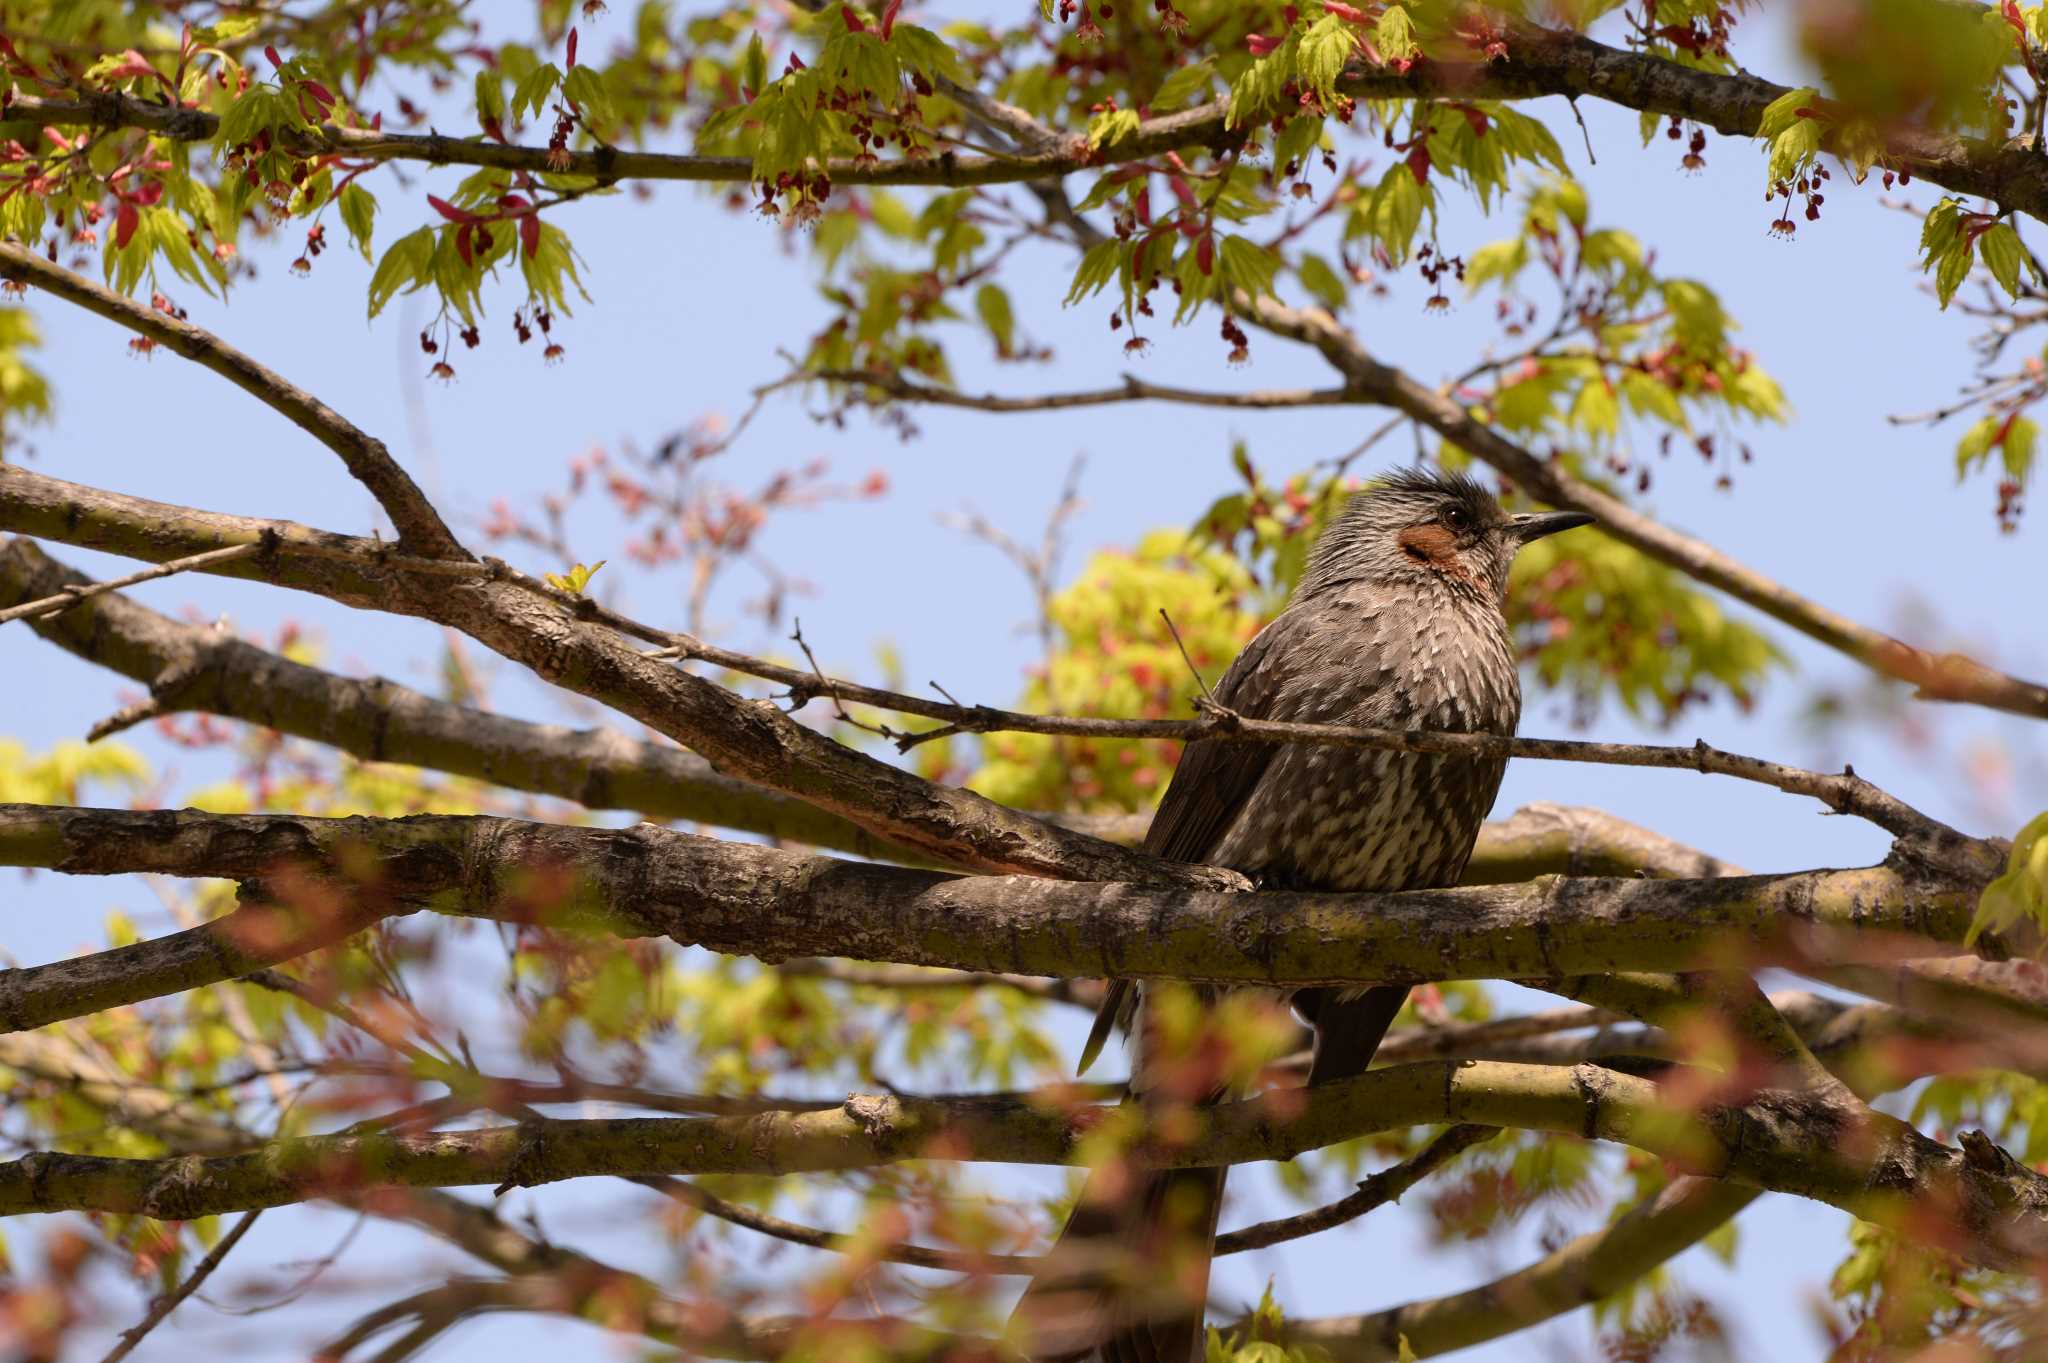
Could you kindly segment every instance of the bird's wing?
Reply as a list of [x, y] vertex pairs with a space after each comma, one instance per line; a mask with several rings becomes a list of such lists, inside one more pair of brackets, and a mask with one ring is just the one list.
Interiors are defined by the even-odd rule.
[[[1200, 862], [1211, 853], [1251, 794], [1277, 752], [1277, 744], [1202, 740], [1185, 747], [1143, 844], [1143, 850], [1173, 861]], [[1259, 632], [1238, 656], [1215, 689], [1216, 702], [1246, 718], [1265, 718], [1280, 685], [1263, 663], [1278, 638], [1289, 631], [1290, 619], [1285, 613]]]
[[[1185, 747], [1144, 841], [1142, 850], [1170, 860], [1193, 863], [1205, 860], [1224, 836], [1279, 750], [1276, 744], [1201, 740]], [[1290, 630], [1291, 618], [1285, 613], [1268, 624], [1239, 654], [1213, 692], [1218, 703], [1246, 718], [1265, 718], [1281, 683], [1263, 663], [1277, 639]], [[1081, 1054], [1076, 1073], [1085, 1074], [1115, 1029], [1128, 1026], [1137, 999], [1130, 980], [1112, 981]]]

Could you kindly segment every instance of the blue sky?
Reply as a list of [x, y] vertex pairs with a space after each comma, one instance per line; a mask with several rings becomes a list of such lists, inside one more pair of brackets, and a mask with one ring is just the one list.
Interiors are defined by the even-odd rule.
[[[1634, 115], [1583, 105], [1598, 164], [1591, 165], [1562, 102], [1538, 104], [1590, 192], [1594, 222], [1628, 226], [1656, 249], [1661, 268], [1711, 282], [1796, 408], [1788, 426], [1751, 431], [1756, 458], [1727, 493], [1684, 458], [1661, 467], [1646, 509], [1854, 618], [1885, 625], [1909, 599], [1924, 602], [1923, 627], [2025, 676], [2048, 676], [2048, 648], [2016, 588], [2048, 568], [2037, 526], [1998, 535], [1985, 482], [1955, 486], [1952, 431], [1890, 426], [1884, 415], [1943, 403], [1967, 375], [1969, 321], [1939, 313], [1913, 271], [1917, 221], [1838, 178], [1825, 218], [1788, 242], [1767, 235], [1759, 149], [1715, 139], [1703, 174], [1681, 175], [1672, 143], [1641, 150]], [[494, 296], [483, 349], [458, 356], [455, 384], [423, 384], [417, 299], [364, 324], [366, 265], [337, 244], [304, 280], [284, 270], [291, 251], [249, 242], [263, 277], [224, 305], [181, 291], [193, 316], [384, 438], [467, 535], [499, 495], [521, 504], [560, 485], [572, 454], [630, 439], [644, 446], [710, 412], [736, 416], [825, 317], [800, 240], [684, 186], [574, 205], [564, 213], [595, 301], [557, 330], [569, 353], [557, 368], [510, 342], [511, 289]], [[769, 526], [763, 553], [816, 590], [795, 607], [828, 667], [872, 677], [876, 644], [893, 644], [913, 682], [934, 677], [962, 699], [1012, 700], [1033, 653], [1028, 592], [1015, 572], [940, 517], [970, 507], [1016, 535], [1035, 536], [1075, 455], [1089, 459], [1067, 562], [1192, 518], [1231, 481], [1228, 445], [1242, 436], [1262, 464], [1281, 473], [1348, 448], [1383, 415], [1351, 409], [1256, 414], [1139, 404], [1017, 417], [923, 410], [914, 442], [860, 418], [836, 429], [783, 395], [719, 461], [719, 477], [743, 488], [818, 456], [847, 479], [886, 468], [888, 497], [791, 514]], [[360, 532], [376, 524], [367, 496], [327, 453], [271, 413], [168, 354], [138, 361], [113, 326], [35, 299], [60, 414], [35, 440], [34, 469], [143, 496]], [[1607, 708], [1587, 736], [1692, 741], [1798, 762], [1839, 761], [1973, 832], [2007, 833], [2048, 802], [2040, 745], [2023, 725], [1971, 713], [1933, 714], [1953, 753], [1972, 743], [2012, 756], [2018, 775], [2010, 796], [1989, 806], [1950, 762], [1871, 730], [1823, 751], [1800, 717], [1815, 687], [1855, 677], [1852, 666], [1772, 626], [1795, 663], [1746, 715], [1722, 704], [1690, 711], [1675, 732], [1652, 731]], [[1536, 799], [1597, 804], [1758, 870], [1868, 863], [1886, 850], [1876, 831], [1755, 786], [1681, 774], [1527, 763], [1510, 768], [1499, 811]], [[1256, 335], [1248, 368], [1227, 369], [1210, 321], [1157, 333], [1151, 354], [1127, 361], [1100, 305], [1060, 309], [1072, 259], [1031, 247], [1005, 276], [1026, 332], [1057, 351], [1049, 365], [997, 366], [964, 330], [952, 353], [963, 387], [1018, 392], [1094, 386], [1126, 368], [1159, 382], [1233, 389], [1329, 383], [1314, 354]], [[1221, 1286], [1254, 1297], [1268, 1272], [1295, 1314], [1354, 1311], [1462, 1287], [1520, 1263], [1530, 1251], [1425, 1253], [1416, 1219], [1395, 1214], [1224, 1267]], [[1840, 1255], [1840, 1215], [1809, 1203], [1768, 1198], [1742, 1217], [1744, 1254], [1732, 1274], [1693, 1253], [1683, 1277], [1738, 1320], [1737, 1357], [1794, 1363], [1823, 1355], [1803, 1305]], [[175, 579], [134, 592], [160, 609], [226, 612], [245, 631], [301, 620], [326, 635], [329, 664], [433, 687], [441, 636], [415, 621], [350, 614], [309, 598], [216, 580]], [[14, 628], [0, 630], [10, 734], [36, 748], [83, 731], [133, 689]], [[1493, 332], [1486, 300], [1427, 315], [1413, 276], [1345, 317], [1376, 352], [1431, 382], [1469, 362]], [[27, 962], [91, 945], [109, 907], [162, 921], [141, 886], [38, 877], [12, 886], [0, 946]], [[431, 1355], [452, 1362], [542, 1345], [567, 1358], [612, 1358], [619, 1343], [576, 1325], [516, 1317], [469, 1323]], [[231, 1343], [249, 1359], [295, 1358], [308, 1341], [272, 1317], [230, 1322], [192, 1304], [144, 1348], [153, 1359]], [[347, 1218], [311, 1212], [270, 1217], [236, 1257], [242, 1267], [320, 1254]], [[561, 1189], [507, 1198], [567, 1227], [592, 1224], [645, 1195]], [[1583, 1318], [1462, 1356], [1487, 1361], [1591, 1355]], [[388, 1294], [413, 1289], [416, 1237], [373, 1226], [357, 1241], [368, 1278], [405, 1263]], [[383, 181], [380, 244], [423, 218], [424, 193], [452, 179], [409, 170], [409, 192]], [[751, 585], [714, 599], [712, 634], [739, 647], [770, 644], [739, 606]], [[624, 599], [643, 617], [681, 619], [676, 586], [626, 578]], [[1445, 220], [1445, 244], [1465, 251], [1512, 230], [1459, 212]], [[496, 694], [506, 710], [545, 717], [560, 699], [516, 681]], [[137, 734], [182, 791], [213, 770]], [[1743, 49], [1762, 73], [1789, 79], [1793, 60], [1767, 31]], [[1566, 733], [1567, 704], [1532, 695], [1523, 732]], [[599, 1241], [616, 1260], [660, 1271], [660, 1248], [614, 1235]], [[95, 572], [121, 571], [115, 561], [58, 546], [58, 556]]]

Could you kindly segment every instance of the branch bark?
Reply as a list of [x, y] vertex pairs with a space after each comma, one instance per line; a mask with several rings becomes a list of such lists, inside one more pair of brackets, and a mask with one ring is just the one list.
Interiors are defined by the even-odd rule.
[[[322, 941], [390, 914], [423, 909], [510, 921], [546, 920], [764, 958], [834, 956], [998, 974], [1199, 980], [1273, 985], [1411, 983], [1450, 978], [1552, 978], [1627, 970], [1684, 970], [1737, 942], [1747, 962], [1894, 959], [1964, 939], [1981, 885], [1894, 866], [1706, 880], [1578, 879], [1375, 895], [1203, 892], [1134, 884], [1057, 882], [1027, 877], [954, 877], [696, 837], [644, 824], [625, 829], [567, 827], [480, 816], [426, 816], [389, 820], [0, 805], [0, 863], [78, 874], [153, 873], [243, 880], [244, 909], [202, 929], [48, 966], [0, 973], [0, 1020], [25, 1028], [134, 998], [145, 986], [164, 993], [246, 973], [297, 943], [274, 922]], [[1992, 956], [2013, 944], [1984, 935], [1976, 949]]]
[[205, 330], [101, 286], [42, 257], [29, 247], [0, 241], [0, 278], [35, 286], [151, 340], [225, 378], [308, 433], [339, 457], [350, 474], [366, 487], [389, 516], [404, 550], [427, 557], [464, 559], [468, 556], [423, 492], [391, 456], [383, 443], [364, 433], [323, 402]]
[[[1401, 1065], [1307, 1092], [1293, 1120], [1279, 1119], [1263, 1096], [1179, 1116], [1175, 1142], [1147, 1146], [1146, 1160], [1161, 1167], [1202, 1167], [1290, 1157], [1371, 1132], [1425, 1123], [1479, 1124], [1568, 1133], [1627, 1144], [1720, 1180], [1824, 1201], [1881, 1224], [1924, 1226], [1937, 1208], [1959, 1254], [1984, 1264], [2010, 1268], [2048, 1251], [2048, 1179], [1966, 1132], [1961, 1150], [1941, 1145], [1896, 1119], [1864, 1109], [1846, 1111], [1818, 1094], [1768, 1089], [1744, 1104], [1686, 1113], [1671, 1108], [1653, 1082], [1586, 1065], [1568, 1069], [1474, 1061]], [[677, 1173], [786, 1173], [843, 1170], [929, 1157], [1049, 1164], [1070, 1163], [1105, 1109], [1084, 1107], [1069, 1113], [1012, 1102], [907, 1100], [856, 1095], [835, 1111], [733, 1118], [543, 1121], [485, 1130], [284, 1140], [249, 1155], [133, 1160], [39, 1152], [0, 1166], [0, 1215], [86, 1209], [180, 1219], [362, 1192], [365, 1184], [417, 1187], [481, 1184], [524, 1186], [597, 1174], [637, 1177]]]
[[394, 559], [387, 546], [283, 522], [231, 516], [146, 501], [0, 465], [0, 528], [160, 562], [231, 544], [261, 543], [272, 552], [212, 566], [214, 572], [311, 591], [350, 605], [424, 618], [460, 630], [548, 681], [596, 699], [697, 750], [722, 772], [785, 792], [929, 857], [973, 869], [1099, 880], [1152, 881], [1194, 888], [1243, 887], [1244, 877], [1221, 869], [1168, 862], [1032, 818], [965, 790], [936, 785], [801, 726], [770, 703], [753, 702], [677, 668], [644, 658], [613, 630], [582, 618], [595, 603], [573, 603], [510, 581], [503, 565]]
[[[1436, 98], [1520, 100], [1550, 96], [1593, 98], [1635, 110], [1695, 121], [1728, 136], [1753, 137], [1765, 107], [1789, 89], [1744, 73], [1724, 75], [1687, 68], [1657, 56], [1614, 48], [1582, 35], [1509, 22], [1504, 33], [1506, 56], [1488, 61], [1421, 59], [1402, 75], [1388, 70], [1350, 72], [1340, 83], [1344, 92], [1361, 99]], [[1033, 126], [1028, 119], [1002, 119], [1003, 127], [1030, 150], [1011, 156], [954, 155], [871, 163], [832, 160], [820, 167], [835, 184], [959, 186], [1032, 181], [1190, 148], [1222, 146], [1235, 135], [1225, 128], [1226, 100], [1143, 121], [1134, 133], [1096, 152], [1082, 136]], [[565, 163], [545, 148], [322, 125], [300, 145], [306, 155], [339, 152], [355, 158], [479, 166], [589, 176], [608, 184], [628, 179], [739, 182], [753, 175], [749, 158], [681, 156], [603, 148], [570, 152]], [[1889, 129], [1883, 149], [1886, 162], [1960, 194], [1981, 196], [2048, 222], [2048, 168], [2034, 149], [1959, 138], [1909, 127]], [[204, 111], [172, 108], [116, 94], [90, 94], [67, 101], [17, 95], [7, 110], [9, 120], [60, 126], [134, 127], [174, 140], [203, 141], [215, 136], [219, 121]], [[958, 102], [986, 118], [990, 101], [969, 95]]]
[[[662, 744], [629, 739], [611, 729], [577, 730], [510, 719], [439, 700], [382, 678], [348, 679], [158, 613], [115, 592], [97, 596], [92, 608], [30, 623], [37, 633], [64, 650], [149, 686], [155, 714], [197, 709], [331, 745], [365, 761], [399, 762], [574, 801], [590, 809], [628, 809], [651, 817], [683, 819], [763, 834], [875, 859], [899, 860], [911, 855], [844, 819], [767, 788], [717, 775], [702, 758]], [[1465, 876], [1468, 884], [1512, 882], [1544, 874], [1703, 877], [1736, 873], [1729, 864], [1601, 811], [1539, 802], [1483, 828]], [[95, 585], [24, 538], [0, 544], [0, 606]], [[1150, 816], [1134, 815], [1047, 815], [1055, 822], [1128, 846], [1141, 842]]]

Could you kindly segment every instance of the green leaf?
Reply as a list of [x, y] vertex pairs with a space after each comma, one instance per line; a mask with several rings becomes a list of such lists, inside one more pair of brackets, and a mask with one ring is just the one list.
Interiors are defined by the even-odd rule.
[[1970, 946], [1983, 931], [2002, 931], [2024, 922], [2048, 926], [2048, 812], [2030, 821], [2014, 840], [2005, 872], [1985, 888], [1964, 944]]
[[1614, 392], [1603, 378], [1596, 376], [1583, 383], [1574, 402], [1570, 417], [1571, 422], [1593, 439], [1610, 437], [1619, 432], [1619, 408]]
[[1375, 45], [1383, 58], [1390, 62], [1413, 58], [1420, 55], [1420, 46], [1414, 36], [1412, 19], [1404, 7], [1390, 4], [1381, 15], [1375, 27]]
[[1254, 297], [1273, 293], [1272, 283], [1280, 264], [1278, 257], [1258, 244], [1243, 236], [1233, 234], [1222, 237], [1218, 244], [1217, 267], [1226, 282], [1235, 285]]
[[506, 110], [502, 77], [499, 72], [487, 68], [477, 71], [474, 84], [476, 104], [480, 120], [503, 120]]
[[374, 318], [398, 291], [411, 292], [429, 282], [435, 247], [435, 236], [432, 229], [423, 227], [393, 243], [376, 266], [369, 287], [369, 316]]
[[1972, 424], [1961, 437], [1956, 447], [1956, 470], [1959, 481], [1976, 465], [1986, 459], [2003, 423], [2003, 417], [1988, 414]]
[[377, 205], [374, 197], [357, 182], [352, 181], [340, 192], [338, 210], [352, 241], [360, 250], [366, 262], [370, 259], [374, 219]]
[[1334, 14], [1326, 14], [1311, 26], [1301, 40], [1298, 79], [1322, 98], [1326, 105], [1335, 103], [1337, 93], [1334, 84], [1357, 45], [1357, 34], [1346, 21]]
[[765, 50], [760, 35], [757, 31], [752, 35], [743, 61], [741, 75], [743, 88], [750, 99], [758, 96], [767, 86], [767, 64]]
[[580, 65], [569, 71], [563, 82], [563, 94], [583, 112], [599, 121], [608, 121], [612, 116], [612, 107], [602, 74], [594, 67]]
[[1487, 244], [1473, 251], [1467, 260], [1464, 281], [1469, 291], [1475, 292], [1488, 282], [1499, 278], [1503, 283], [1512, 282], [1527, 262], [1527, 238], [1518, 236]]
[[1091, 149], [1098, 149], [1109, 146], [1136, 132], [1141, 122], [1140, 116], [1135, 109], [1116, 109], [1102, 111], [1091, 118], [1088, 130], [1088, 144]]
[[1689, 424], [1676, 395], [1667, 384], [1645, 373], [1631, 370], [1625, 372], [1621, 381], [1622, 394], [1630, 409], [1640, 415], [1679, 429], [1689, 429]]
[[1176, 110], [1199, 94], [1206, 94], [1216, 77], [1215, 60], [1211, 57], [1174, 70], [1162, 83], [1148, 105], [1155, 115]]
[[1960, 285], [1969, 274], [1973, 258], [1968, 238], [1960, 234], [1939, 259], [1936, 272], [1936, 291], [1940, 306], [1945, 310]]
[[1340, 311], [1348, 300], [1347, 286], [1336, 270], [1319, 255], [1304, 251], [1297, 258], [1295, 272], [1303, 287], [1333, 312]]
[[517, 83], [510, 104], [510, 109], [514, 118], [523, 121], [539, 113], [560, 82], [561, 73], [551, 62], [536, 67]]
[[1068, 306], [1101, 291], [1117, 273], [1119, 264], [1129, 249], [1127, 245], [1113, 237], [1099, 242], [1085, 253], [1077, 268], [1069, 291], [1064, 301]]
[[1788, 182], [1795, 178], [1802, 166], [1819, 152], [1822, 128], [1815, 120], [1801, 119], [1771, 141], [1767, 176], [1774, 182]]
[[1790, 91], [1768, 104], [1760, 116], [1757, 136], [1770, 142], [1799, 122], [1806, 121], [1796, 111], [1803, 107], [1814, 107], [1819, 101], [1818, 91], [1813, 87], [1801, 87]]
[[1010, 300], [1007, 292], [995, 283], [981, 285], [975, 296], [975, 311], [989, 331], [996, 344], [998, 354], [1006, 357], [1013, 353], [1015, 324]]
[[2020, 273], [2023, 265], [2032, 270], [2025, 249], [2010, 222], [2000, 221], [1978, 236], [1977, 250], [1980, 257], [2003, 289], [2012, 297], [2017, 298], [2020, 291]]
[[2032, 419], [2022, 416], [2015, 416], [2008, 427], [2002, 444], [2004, 470], [2015, 481], [2024, 483], [2030, 473], [2039, 436], [2039, 427]]
[[546, 582], [560, 590], [576, 595], [583, 595], [589, 582], [608, 560], [600, 560], [594, 564], [588, 565], [577, 563], [565, 574], [544, 573]]

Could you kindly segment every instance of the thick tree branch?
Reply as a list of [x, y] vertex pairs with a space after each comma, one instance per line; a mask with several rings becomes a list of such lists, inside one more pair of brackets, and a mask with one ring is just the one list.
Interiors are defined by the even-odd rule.
[[[313, 941], [415, 908], [507, 920], [573, 923], [763, 958], [834, 956], [1002, 974], [1172, 978], [1269, 984], [1412, 983], [1445, 978], [1552, 978], [1625, 970], [1696, 969], [1704, 953], [1739, 942], [1751, 962], [1884, 959], [1963, 940], [1981, 884], [1893, 866], [1695, 881], [1580, 879], [1381, 895], [1197, 892], [1134, 884], [1053, 882], [1031, 877], [964, 877], [845, 861], [687, 835], [645, 824], [622, 830], [568, 827], [481, 816], [334, 819], [0, 805], [0, 862], [84, 875], [141, 872], [244, 880], [245, 909], [203, 929], [52, 965], [0, 973], [0, 1018], [22, 1028], [133, 999], [145, 986], [164, 993], [246, 973], [299, 940], [271, 930], [245, 937], [238, 915], [276, 915]], [[1979, 952], [2006, 953], [2011, 944], [1986, 935]]]
[[1528, 1267], [1469, 1290], [1355, 1316], [1341, 1316], [1293, 1322], [1289, 1339], [1319, 1345], [1338, 1363], [1394, 1363], [1404, 1337], [1417, 1359], [1447, 1353], [1499, 1338], [1612, 1295], [1700, 1241], [1757, 1198], [1758, 1189], [1696, 1177], [1676, 1179], [1609, 1227], [1574, 1239]]
[[[399, 762], [567, 799], [593, 809], [628, 809], [651, 817], [693, 820], [889, 861], [907, 855], [852, 823], [766, 788], [720, 776], [701, 758], [666, 745], [629, 739], [610, 729], [577, 730], [510, 719], [439, 700], [382, 678], [346, 679], [207, 629], [180, 622], [112, 593], [98, 596], [91, 608], [32, 623], [31, 628], [67, 651], [149, 686], [156, 714], [195, 710], [258, 724], [335, 747], [363, 760]], [[1598, 810], [1536, 803], [1483, 828], [1465, 876], [1469, 884], [1512, 882], [1546, 874], [1702, 877], [1734, 873], [1728, 864]], [[0, 543], [0, 606], [90, 587], [93, 580], [55, 561], [28, 539]], [[1129, 846], [1142, 840], [1149, 816], [1047, 816], [1084, 832]]]
[[32, 285], [116, 323], [224, 377], [295, 424], [337, 455], [351, 474], [371, 492], [397, 529], [401, 546], [409, 552], [436, 558], [464, 558], [468, 556], [427, 498], [381, 442], [364, 433], [318, 399], [205, 330], [101, 286], [42, 257], [29, 247], [0, 241], [0, 278]]
[[721, 771], [795, 796], [930, 857], [975, 869], [1101, 880], [1145, 880], [1207, 888], [1242, 887], [1244, 878], [1226, 870], [1167, 862], [1032, 818], [962, 789], [936, 785], [801, 726], [770, 703], [749, 701], [688, 672], [644, 658], [612, 629], [584, 619], [598, 607], [514, 581], [503, 565], [396, 559], [376, 543], [292, 525], [181, 508], [63, 482], [0, 464], [0, 528], [161, 561], [231, 544], [261, 543], [275, 551], [213, 566], [211, 571], [311, 591], [351, 605], [411, 615], [456, 628], [556, 684], [594, 698], [697, 750]]
[[[1754, 136], [1764, 108], [1788, 89], [1746, 74], [1722, 75], [1686, 68], [1657, 56], [1618, 49], [1583, 36], [1512, 23], [1504, 34], [1507, 55], [1494, 60], [1419, 60], [1406, 73], [1353, 71], [1341, 87], [1357, 98], [1529, 99], [1550, 95], [1595, 98], [1631, 109], [1699, 122], [1729, 136]], [[956, 186], [1042, 180], [1105, 164], [1135, 161], [1173, 150], [1222, 146], [1235, 135], [1225, 129], [1226, 100], [1144, 121], [1134, 133], [1095, 152], [1082, 137], [1039, 127], [1019, 112], [964, 92], [954, 98], [978, 118], [999, 123], [1027, 152], [1001, 157], [944, 154], [920, 159], [865, 163], [835, 160], [821, 167], [833, 183]], [[434, 135], [322, 127], [302, 142], [305, 154], [339, 152], [355, 158], [479, 166], [589, 176], [607, 184], [627, 179], [733, 182], [752, 178], [748, 158], [680, 156], [602, 148], [569, 153], [566, 165], [545, 149]], [[2034, 148], [1973, 141], [1902, 126], [1887, 133], [1885, 162], [1959, 193], [1988, 199], [2048, 221], [2048, 169]], [[6, 112], [9, 120], [60, 126], [136, 127], [176, 140], [199, 141], [215, 136], [218, 120], [203, 111], [173, 108], [115, 94], [89, 94], [67, 101], [17, 95]]]
[[[1147, 1147], [1146, 1160], [1162, 1167], [1197, 1167], [1290, 1157], [1371, 1132], [1426, 1123], [1480, 1124], [1569, 1133], [1627, 1144], [1721, 1180], [1816, 1199], [1891, 1226], [1940, 1208], [1959, 1253], [1984, 1264], [2013, 1267], [2048, 1251], [2048, 1180], [1977, 1137], [1951, 1149], [1884, 1114], [1845, 1110], [1816, 1094], [1766, 1090], [1746, 1104], [1689, 1113], [1672, 1109], [1654, 1082], [1587, 1065], [1567, 1069], [1474, 1061], [1401, 1065], [1308, 1092], [1293, 1120], [1279, 1120], [1263, 1096], [1182, 1115], [1186, 1139]], [[38, 1152], [0, 1167], [0, 1214], [96, 1209], [174, 1219], [278, 1205], [379, 1184], [418, 1187], [491, 1183], [524, 1186], [597, 1174], [637, 1177], [674, 1173], [785, 1173], [842, 1170], [928, 1156], [1021, 1163], [1068, 1164], [1105, 1110], [1084, 1108], [1068, 1114], [1023, 1104], [965, 1100], [946, 1103], [854, 1096], [839, 1111], [738, 1118], [548, 1121], [477, 1131], [278, 1140], [254, 1155], [143, 1161]]]
[[1394, 408], [1496, 469], [1537, 500], [1594, 514], [1604, 532], [1655, 559], [1722, 590], [1767, 615], [1889, 677], [1911, 684], [1920, 698], [1973, 703], [2034, 718], [2048, 718], [2048, 687], [2002, 674], [1960, 654], [1933, 655], [1845, 617], [1742, 564], [1704, 542], [1667, 527], [1513, 442], [1457, 401], [1372, 356], [1357, 336], [1321, 309], [1289, 307], [1270, 297], [1242, 300], [1247, 316], [1265, 329], [1315, 347], [1353, 386], [1361, 400]]

